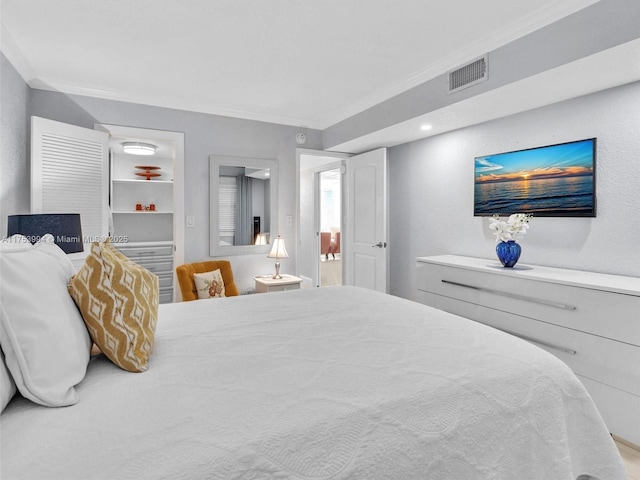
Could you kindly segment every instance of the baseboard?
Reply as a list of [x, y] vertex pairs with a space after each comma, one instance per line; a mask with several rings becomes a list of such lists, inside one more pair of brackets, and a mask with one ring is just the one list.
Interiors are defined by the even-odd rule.
[[611, 434], [614, 440], [619, 443], [624, 445], [637, 451], [640, 452], [640, 445], [638, 445], [625, 439], [613, 434]]

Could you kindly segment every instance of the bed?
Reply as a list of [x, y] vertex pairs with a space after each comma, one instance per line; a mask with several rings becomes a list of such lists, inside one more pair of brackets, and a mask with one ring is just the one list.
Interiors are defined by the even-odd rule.
[[91, 358], [85, 377], [76, 387], [79, 403], [63, 408], [43, 407], [17, 395], [0, 416], [2, 480], [27, 479], [363, 479], [431, 479], [622, 480], [626, 478], [619, 455], [589, 395], [567, 366], [551, 355], [529, 343], [483, 325], [403, 299], [353, 287], [328, 287], [182, 303], [160, 305], [153, 349], [147, 371], [133, 374], [116, 366], [102, 354]]

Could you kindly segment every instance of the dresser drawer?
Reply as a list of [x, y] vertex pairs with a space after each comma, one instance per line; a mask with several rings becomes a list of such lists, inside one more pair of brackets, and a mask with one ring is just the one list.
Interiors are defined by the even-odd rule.
[[173, 286], [173, 272], [168, 272], [170, 273], [159, 273], [157, 274], [159, 281], [159, 288], [161, 289], [168, 288], [172, 288]]
[[[606, 385], [582, 376], [578, 375], [579, 378], [596, 404], [610, 432], [639, 446], [640, 444], [640, 404], [640, 397], [617, 389], [611, 388]], [[628, 412], [632, 412], [631, 416]]]
[[164, 272], [168, 273], [173, 271], [173, 261], [172, 257], [167, 258], [158, 257], [152, 258], [131, 259], [140, 265], [146, 268], [150, 271], [154, 273], [159, 274]]
[[582, 331], [636, 345], [640, 345], [640, 322], [630, 322], [631, 313], [640, 311], [640, 297], [636, 296], [540, 281], [524, 278], [518, 278], [516, 270], [512, 275], [501, 275], [433, 264], [419, 263], [417, 267], [417, 289], [510, 313]]
[[160, 246], [137, 246], [133, 247], [125, 246], [118, 246], [117, 248], [125, 255], [135, 260], [141, 257], [168, 256], [173, 255], [173, 245], [162, 245]]
[[297, 284], [277, 285], [269, 286], [268, 289], [269, 292], [274, 292], [292, 290], [299, 289], [300, 285], [296, 283]]
[[171, 288], [169, 289], [160, 289], [159, 294], [159, 302], [160, 304], [167, 303], [172, 303], [173, 301], [173, 289]]
[[640, 396], [640, 348], [627, 344], [547, 323], [485, 307], [475, 304], [437, 295], [425, 294], [420, 300], [439, 309], [478, 321], [529, 341], [550, 352], [562, 360], [576, 373], [635, 395]]

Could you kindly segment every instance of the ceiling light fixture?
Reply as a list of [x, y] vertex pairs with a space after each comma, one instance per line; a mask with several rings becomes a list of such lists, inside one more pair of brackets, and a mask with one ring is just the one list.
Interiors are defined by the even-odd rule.
[[432, 126], [428, 124], [425, 124], [421, 125], [420, 129], [424, 131], [427, 131], [432, 129]]
[[157, 146], [152, 144], [137, 142], [124, 142], [122, 144], [124, 152], [129, 154], [138, 155], [154, 155], [156, 150]]

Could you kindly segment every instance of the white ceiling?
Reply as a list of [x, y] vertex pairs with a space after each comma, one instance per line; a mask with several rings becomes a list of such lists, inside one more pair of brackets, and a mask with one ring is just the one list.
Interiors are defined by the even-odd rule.
[[2, 0], [0, 14], [2, 26], [2, 50], [31, 87], [305, 127], [324, 129], [359, 112], [591, 4], [597, 0], [153, 0], [55, 0]]

